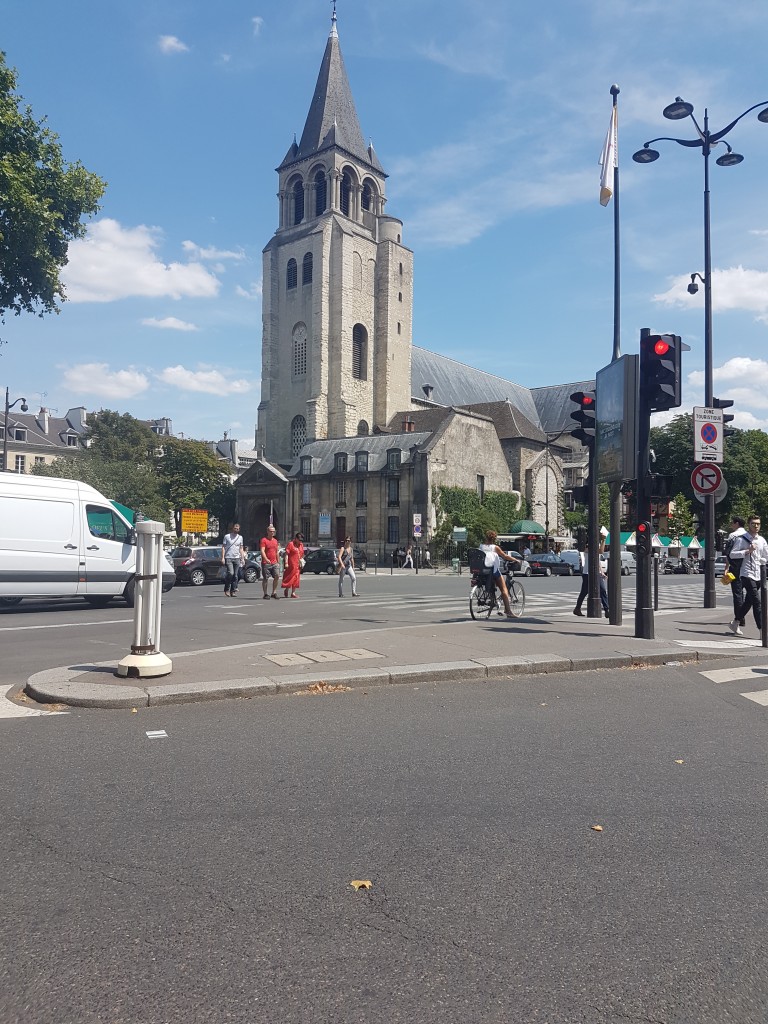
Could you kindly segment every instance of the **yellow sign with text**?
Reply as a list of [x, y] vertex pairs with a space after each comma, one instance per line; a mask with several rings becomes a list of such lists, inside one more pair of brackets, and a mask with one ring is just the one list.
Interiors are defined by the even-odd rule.
[[205, 510], [183, 509], [181, 513], [181, 526], [182, 532], [191, 533], [204, 533], [208, 531], [208, 512]]

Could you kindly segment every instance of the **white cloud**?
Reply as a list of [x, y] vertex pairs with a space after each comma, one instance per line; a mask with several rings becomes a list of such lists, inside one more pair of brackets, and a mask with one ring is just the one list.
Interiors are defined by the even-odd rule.
[[135, 397], [146, 391], [149, 386], [149, 380], [145, 374], [133, 368], [123, 370], [111, 371], [107, 363], [87, 363], [65, 368], [63, 376], [64, 386], [76, 394], [92, 394], [107, 398], [130, 398]]
[[224, 397], [228, 395], [239, 395], [249, 392], [252, 386], [250, 382], [236, 377], [234, 371], [229, 371], [229, 378], [219, 370], [211, 367], [202, 366], [196, 371], [188, 369], [181, 365], [164, 368], [157, 376], [162, 382], [183, 391], [200, 392]]
[[194, 324], [179, 319], [174, 317], [166, 317], [161, 319], [155, 318], [146, 318], [141, 321], [141, 325], [162, 329], [166, 329], [182, 331], [196, 331], [200, 329]]
[[241, 250], [221, 250], [214, 247], [202, 247], [189, 240], [182, 241], [182, 249], [192, 257], [201, 260], [214, 261], [232, 260], [239, 261], [245, 259], [245, 253]]
[[[713, 368], [713, 381], [718, 398], [735, 401], [734, 407], [728, 411], [734, 415], [733, 425], [743, 429], [765, 429], [765, 421], [757, 418], [751, 410], [768, 409], [768, 361], [746, 357], [735, 357], [728, 360], [720, 366]], [[687, 378], [690, 385], [700, 387], [704, 386], [704, 372], [694, 370]]]
[[167, 54], [180, 53], [189, 51], [189, 47], [174, 35], [164, 35], [159, 37], [158, 42], [158, 47], [162, 53]]
[[69, 247], [69, 262], [63, 274], [67, 295], [71, 302], [108, 302], [133, 296], [166, 297], [177, 299], [184, 297], [209, 298], [218, 295], [220, 281], [199, 262], [182, 263], [178, 262], [164, 263], [155, 255], [162, 235], [159, 229], [142, 225], [132, 228], [125, 228], [113, 219], [106, 218], [90, 224], [85, 238], [73, 241]]
[[260, 33], [263, 26], [264, 20], [261, 16], [256, 16], [251, 19], [253, 30], [254, 36], [258, 36]]
[[[712, 305], [714, 311], [745, 310], [759, 314], [757, 320], [768, 322], [768, 271], [751, 270], [739, 266], [721, 270], [712, 270]], [[690, 295], [687, 290], [691, 274], [675, 277], [667, 291], [653, 296], [654, 301], [670, 306], [697, 307], [703, 304], [703, 286], [699, 285], [699, 292], [695, 295]]]
[[253, 282], [248, 289], [241, 286], [237, 285], [235, 289], [235, 294], [243, 298], [250, 300], [257, 300], [262, 297], [263, 285], [262, 280]]

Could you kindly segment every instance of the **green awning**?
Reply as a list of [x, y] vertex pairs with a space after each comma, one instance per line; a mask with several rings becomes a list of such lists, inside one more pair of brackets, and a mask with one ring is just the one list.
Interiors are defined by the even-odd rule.
[[534, 521], [528, 520], [523, 520], [515, 522], [511, 525], [508, 532], [512, 535], [519, 534], [545, 535], [545, 528], [540, 524]]
[[135, 525], [135, 511], [114, 500], [111, 500], [111, 504], [122, 514], [131, 525]]

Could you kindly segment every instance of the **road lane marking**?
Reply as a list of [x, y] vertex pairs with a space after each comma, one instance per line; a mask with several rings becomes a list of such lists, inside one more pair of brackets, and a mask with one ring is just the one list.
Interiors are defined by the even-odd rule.
[[747, 692], [739, 694], [742, 696], [762, 706], [768, 707], [768, 690]]
[[151, 731], [146, 731], [146, 738], [151, 739], [168, 738], [167, 732], [164, 730], [153, 730]]
[[134, 619], [130, 619], [94, 621], [89, 621], [70, 623], [47, 623], [44, 625], [34, 625], [10, 627], [0, 627], [0, 632], [13, 632], [45, 629], [64, 628], [79, 626], [93, 626], [108, 625], [126, 623], [133, 623]]

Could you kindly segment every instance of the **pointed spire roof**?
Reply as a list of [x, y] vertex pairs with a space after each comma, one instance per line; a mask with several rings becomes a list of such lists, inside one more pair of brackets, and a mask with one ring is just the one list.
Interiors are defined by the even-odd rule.
[[336, 26], [336, 16], [334, 11], [331, 28], [312, 100], [295, 159], [303, 159], [331, 145], [342, 148], [358, 159], [366, 163], [371, 162], [361, 131], [340, 47]]

